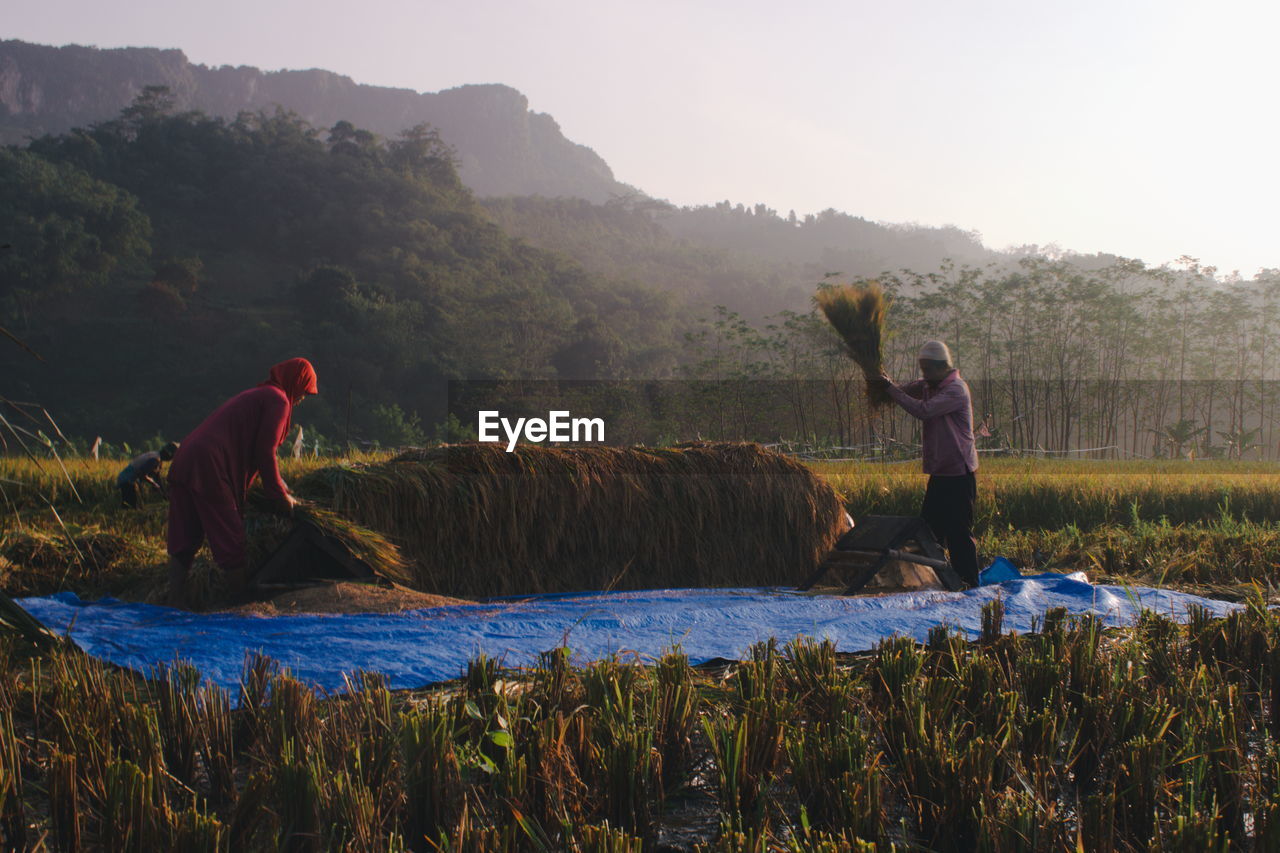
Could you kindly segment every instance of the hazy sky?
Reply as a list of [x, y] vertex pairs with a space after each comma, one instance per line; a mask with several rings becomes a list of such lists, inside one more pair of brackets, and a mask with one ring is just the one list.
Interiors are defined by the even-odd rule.
[[1280, 3], [1224, 0], [1110, 0], [830, 1], [722, 0], [541, 0], [368, 0], [338, 3], [327, 0], [9, 0], [0, 36], [48, 44], [176, 47], [203, 64], [329, 69], [365, 83], [432, 91], [468, 83], [503, 82], [527, 94], [532, 110], [553, 115], [569, 138], [599, 152], [620, 180], [678, 204], [759, 203], [801, 215], [831, 207], [876, 221], [953, 225], [976, 231], [991, 248], [1032, 243], [1086, 252], [1106, 251], [1161, 265], [1187, 253], [1224, 272], [1280, 266], [1280, 172], [1277, 162], [1276, 36], [1280, 28]]

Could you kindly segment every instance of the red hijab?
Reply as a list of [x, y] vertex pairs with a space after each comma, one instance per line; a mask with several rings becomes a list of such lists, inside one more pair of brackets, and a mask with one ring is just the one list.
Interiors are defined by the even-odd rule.
[[[267, 381], [260, 384], [278, 387], [283, 390], [290, 402], [289, 419], [291, 423], [293, 405], [305, 395], [318, 393], [316, 373], [310, 362], [303, 358], [293, 358], [272, 366]], [[290, 427], [286, 426], [286, 433]]]

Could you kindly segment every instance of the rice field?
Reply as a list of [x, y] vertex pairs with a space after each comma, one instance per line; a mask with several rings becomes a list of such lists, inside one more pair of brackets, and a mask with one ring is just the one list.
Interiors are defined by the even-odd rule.
[[[392, 693], [376, 674], [353, 674], [340, 696], [319, 696], [264, 659], [249, 659], [236, 696], [200, 683], [199, 674], [180, 665], [140, 675], [112, 669], [66, 647], [42, 651], [0, 632], [0, 846], [20, 849], [760, 851], [891, 850], [1280, 850], [1280, 617], [1267, 607], [1280, 563], [1280, 467], [1255, 463], [1187, 462], [1133, 463], [993, 459], [979, 473], [980, 548], [1044, 570], [1086, 569], [1092, 577], [1177, 586], [1248, 602], [1246, 610], [1225, 620], [1196, 615], [1184, 626], [1152, 614], [1122, 632], [1051, 610], [1035, 634], [1004, 633], [998, 603], [985, 611], [983, 640], [969, 644], [940, 626], [925, 645], [898, 639], [856, 656], [788, 638], [757, 646], [744, 662], [694, 669], [676, 648], [658, 660], [617, 659], [576, 667], [565, 650], [548, 652], [536, 668], [511, 672], [495, 660], [475, 659], [457, 681], [428, 690]], [[1, 459], [0, 583], [9, 594], [72, 590], [146, 599], [161, 582], [164, 513], [155, 496], [140, 513], [116, 508], [113, 477], [124, 462], [66, 463], [75, 492], [55, 466]], [[915, 514], [925, 483], [915, 464], [814, 463], [809, 467], [835, 488], [851, 514]], [[285, 465], [289, 483], [333, 465], [333, 459]], [[204, 600], [217, 603], [217, 580], [209, 579]]]
[[1280, 840], [1280, 624], [1273, 612], [1258, 606], [1224, 620], [1194, 619], [1184, 627], [1153, 615], [1123, 634], [1050, 611], [1037, 634], [1003, 634], [998, 606], [988, 609], [982, 641], [968, 644], [940, 627], [925, 645], [890, 639], [863, 656], [838, 655], [827, 643], [760, 644], [739, 664], [694, 670], [677, 648], [655, 661], [614, 659], [576, 668], [565, 650], [553, 650], [533, 669], [509, 673], [493, 660], [475, 659], [458, 681], [436, 690], [392, 693], [375, 674], [354, 674], [341, 695], [322, 698], [263, 659], [249, 659], [237, 696], [200, 685], [198, 674], [179, 665], [138, 678], [63, 648], [30, 658], [8, 638], [0, 644], [0, 663], [10, 675], [0, 690], [0, 832], [12, 847], [78, 850], [573, 850], [577, 851], [1098, 850], [1275, 850]]

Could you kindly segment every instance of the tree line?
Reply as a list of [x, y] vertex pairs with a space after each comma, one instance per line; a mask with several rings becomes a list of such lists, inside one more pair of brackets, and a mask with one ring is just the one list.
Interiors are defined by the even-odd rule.
[[[618, 412], [619, 437], [645, 442], [719, 437], [910, 450], [915, 426], [899, 413], [867, 410], [859, 375], [809, 301], [822, 282], [866, 278], [885, 261], [885, 227], [831, 211], [804, 219], [725, 203], [686, 210], [635, 197], [600, 205], [568, 199], [475, 199], [459, 180], [451, 149], [425, 125], [388, 140], [343, 121], [323, 131], [288, 113], [245, 113], [231, 121], [175, 110], [166, 90], [153, 87], [114, 120], [0, 151], [0, 325], [46, 357], [42, 364], [17, 347], [0, 347], [1, 396], [47, 404], [66, 432], [116, 441], [186, 433], [214, 402], [242, 388], [275, 360], [305, 352], [318, 366], [323, 393], [301, 413], [304, 423], [330, 439], [403, 444], [466, 434], [466, 406], [518, 379], [548, 383], [523, 398], [543, 406], [579, 380], [608, 384], [573, 388], [603, 414]], [[1057, 452], [1101, 448], [1100, 455], [1275, 457], [1280, 404], [1271, 358], [1279, 273], [1226, 282], [1193, 261], [1153, 268], [1123, 258], [1062, 256], [1030, 249], [998, 256], [958, 229], [901, 229], [895, 237], [920, 267], [875, 275], [893, 294], [885, 356], [891, 373], [906, 379], [921, 341], [939, 336], [951, 345], [972, 388], [985, 449]], [[482, 392], [458, 382], [490, 382]]]
[[[1075, 259], [1026, 256], [1011, 263], [973, 266], [945, 264], [933, 273], [900, 272], [876, 277], [894, 298], [886, 323], [886, 369], [900, 381], [916, 376], [915, 355], [921, 342], [936, 338], [946, 340], [972, 390], [980, 445], [992, 452], [1085, 453], [1094, 456], [1276, 458], [1280, 415], [1274, 335], [1280, 328], [1280, 271], [1264, 271], [1252, 280], [1220, 279], [1189, 257], [1174, 265], [1152, 268], [1128, 259], [1084, 266]], [[761, 324], [722, 306], [694, 340], [701, 359], [692, 363], [689, 374], [741, 383], [746, 396], [753, 380], [794, 380], [791, 431], [819, 444], [907, 446], [918, 439], [918, 427], [898, 410], [871, 411], [864, 402], [862, 377], [815, 312], [781, 312]]]

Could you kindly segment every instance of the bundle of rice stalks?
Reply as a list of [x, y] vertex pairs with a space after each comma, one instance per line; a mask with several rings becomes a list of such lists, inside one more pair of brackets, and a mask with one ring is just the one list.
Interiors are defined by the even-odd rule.
[[842, 338], [852, 359], [861, 369], [867, 382], [867, 399], [873, 407], [884, 406], [892, 402], [887, 392], [878, 379], [883, 366], [881, 349], [884, 322], [890, 303], [880, 283], [872, 281], [862, 285], [852, 284], [821, 288], [815, 295], [815, 301], [833, 327]]
[[321, 469], [294, 483], [296, 492], [391, 538], [411, 561], [412, 586], [422, 591], [451, 595], [478, 596], [595, 589], [790, 584], [800, 581], [828, 551], [843, 525], [843, 506], [835, 490], [800, 463], [752, 444], [707, 444], [672, 449], [595, 447], [567, 449], [521, 445], [511, 454], [494, 444], [465, 444], [406, 453], [388, 462]]
[[340, 514], [310, 501], [300, 500], [294, 507], [291, 515], [285, 513], [258, 488], [249, 493], [247, 504], [246, 527], [249, 534], [250, 563], [257, 566], [269, 558], [297, 526], [309, 526], [317, 533], [335, 543], [353, 558], [368, 565], [376, 574], [388, 580], [403, 583], [412, 581], [405, 561], [397, 547], [384, 536], [359, 524]]
[[10, 632], [17, 635], [23, 643], [34, 649], [47, 650], [61, 643], [61, 638], [29, 614], [12, 599], [0, 592], [0, 632]]

